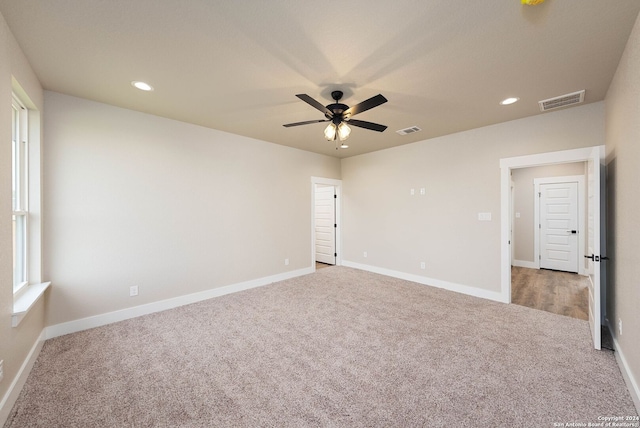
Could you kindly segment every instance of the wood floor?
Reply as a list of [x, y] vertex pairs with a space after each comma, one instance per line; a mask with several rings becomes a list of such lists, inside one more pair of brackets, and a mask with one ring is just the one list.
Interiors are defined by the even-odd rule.
[[528, 307], [584, 320], [588, 320], [588, 278], [577, 274], [539, 269], [533, 269], [518, 267], [512, 267], [511, 273], [512, 277], [512, 303]]
[[323, 268], [330, 267], [334, 265], [332, 265], [319, 262], [316, 261], [316, 270]]

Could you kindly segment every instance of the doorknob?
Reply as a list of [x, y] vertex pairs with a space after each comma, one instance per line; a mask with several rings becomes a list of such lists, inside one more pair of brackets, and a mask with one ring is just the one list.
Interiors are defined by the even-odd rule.
[[589, 256], [585, 255], [584, 257], [588, 259], [594, 260], [594, 256], [595, 257], [593, 254]]
[[569, 230], [566, 232], [569, 232], [573, 234], [577, 234], [577, 230]]

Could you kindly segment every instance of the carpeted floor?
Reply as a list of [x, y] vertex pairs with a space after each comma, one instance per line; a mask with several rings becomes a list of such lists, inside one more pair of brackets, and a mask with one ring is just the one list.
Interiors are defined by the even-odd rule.
[[592, 350], [587, 322], [514, 305], [505, 305], [353, 269], [335, 266], [306, 276], [58, 338], [47, 340], [5, 427], [455, 427], [551, 427], [555, 424], [598, 422], [598, 417], [636, 414], [612, 352]]

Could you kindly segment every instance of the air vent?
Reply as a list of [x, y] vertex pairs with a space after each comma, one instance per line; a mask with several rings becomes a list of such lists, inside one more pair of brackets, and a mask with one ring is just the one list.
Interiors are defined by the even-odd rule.
[[403, 129], [395, 131], [400, 135], [405, 135], [417, 132], [422, 130], [417, 126], [414, 126]]
[[576, 104], [582, 103], [584, 101], [585, 89], [580, 91], [545, 100], [539, 101], [540, 111], [547, 111]]

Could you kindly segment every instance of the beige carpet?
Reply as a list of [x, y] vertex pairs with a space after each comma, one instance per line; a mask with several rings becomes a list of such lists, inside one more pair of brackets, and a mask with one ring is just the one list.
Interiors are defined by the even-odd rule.
[[514, 305], [505, 305], [348, 268], [331, 267], [303, 277], [47, 341], [8, 420], [5, 427], [460, 427], [552, 427], [554, 423], [597, 422], [599, 416], [636, 415], [612, 352], [592, 350], [587, 322]]

